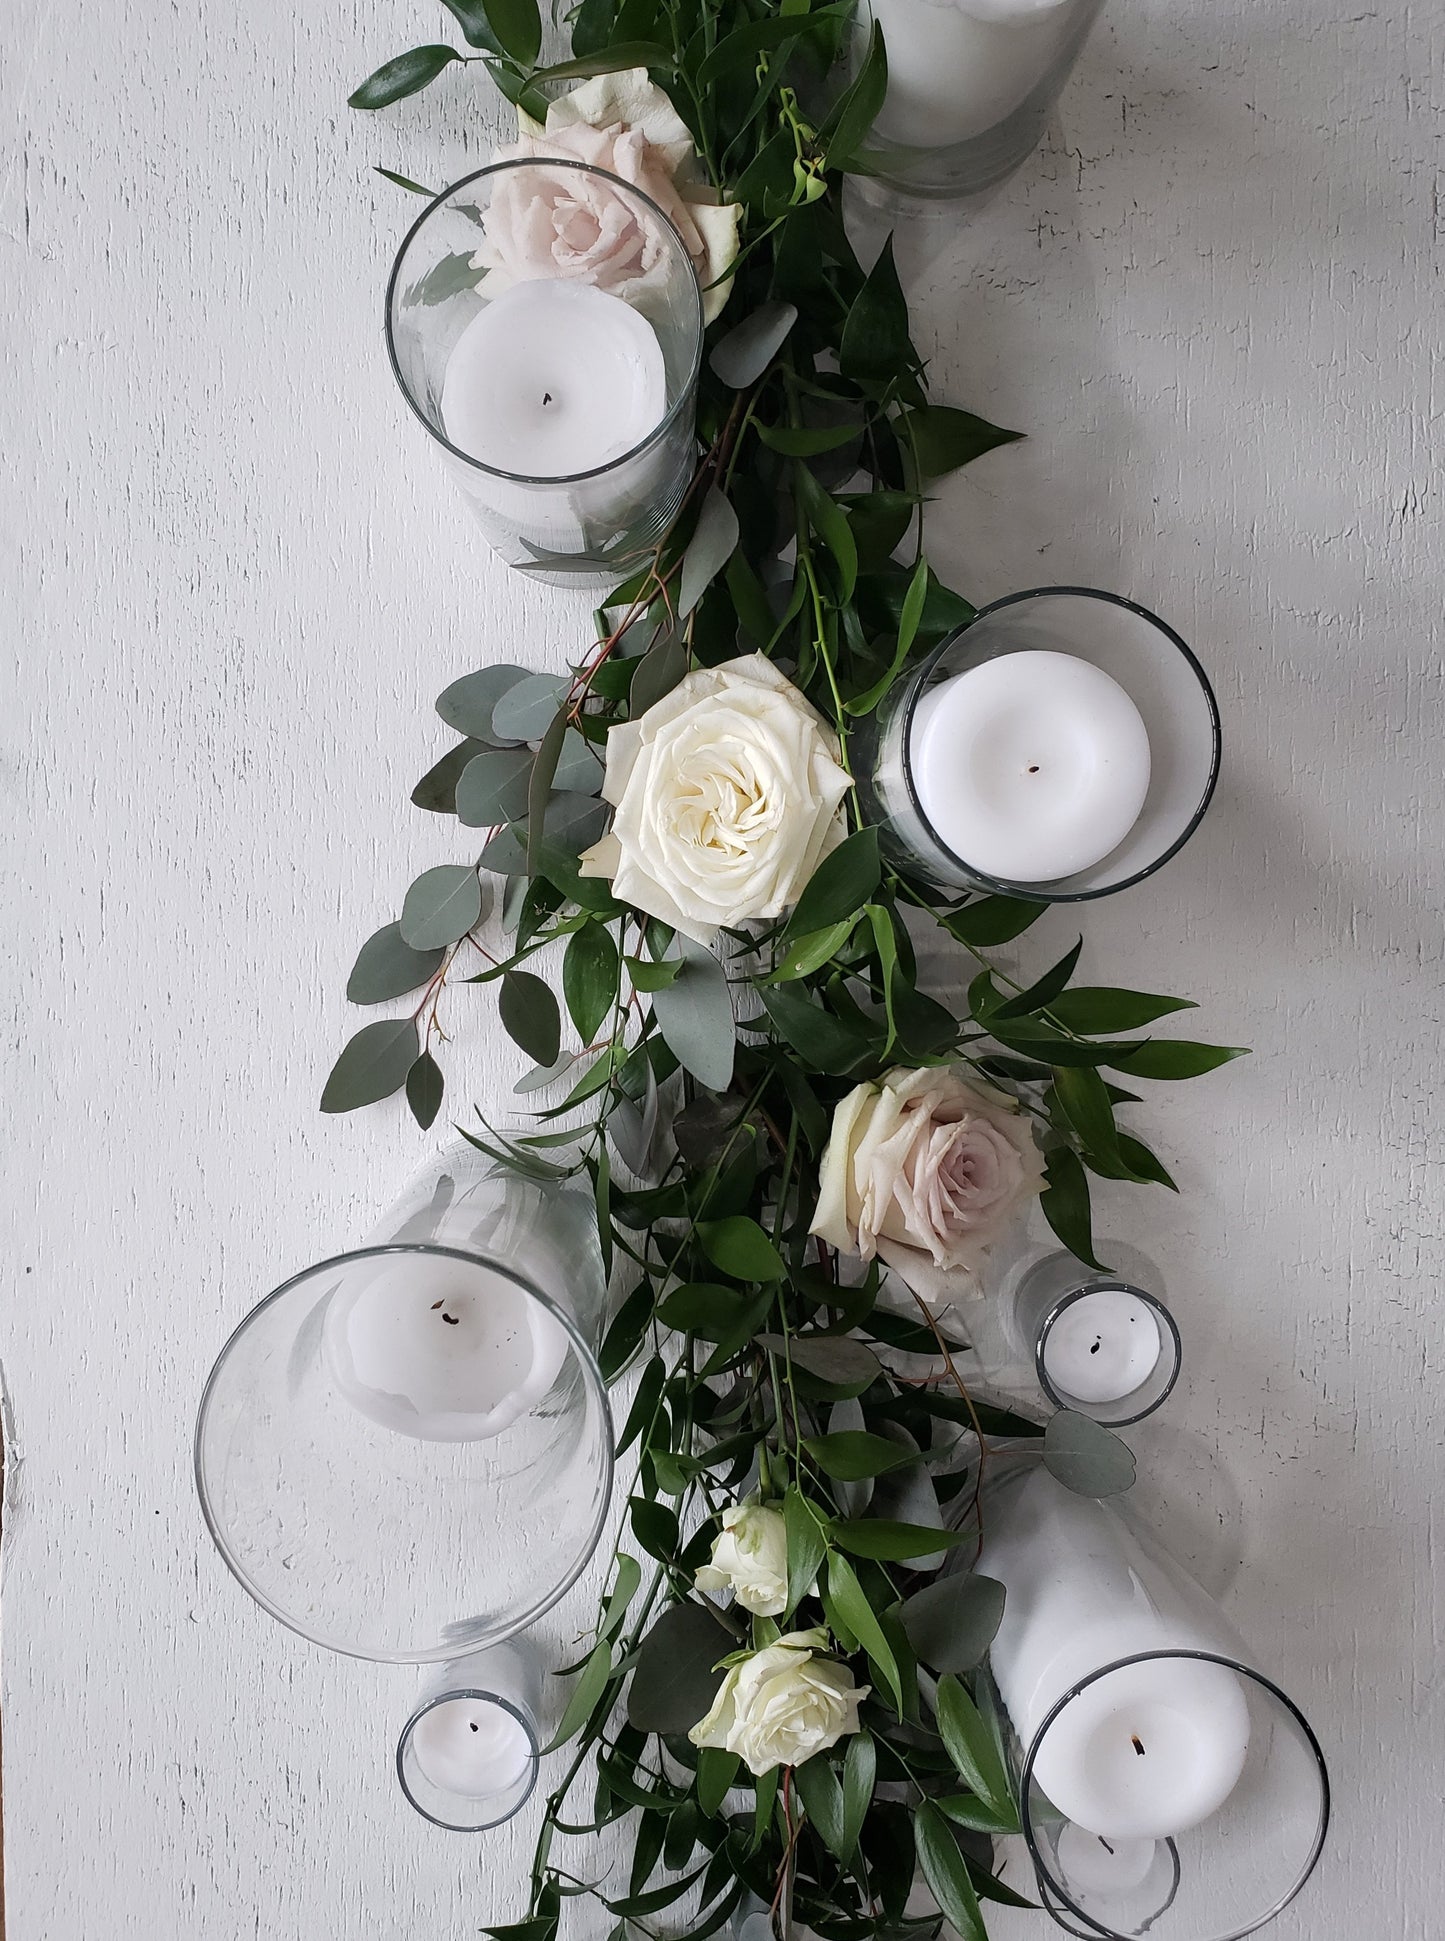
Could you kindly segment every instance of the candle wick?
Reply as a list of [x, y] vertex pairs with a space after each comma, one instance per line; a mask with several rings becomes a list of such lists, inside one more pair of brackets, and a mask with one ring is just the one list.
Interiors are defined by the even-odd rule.
[[435, 1311], [443, 1307], [444, 1303], [444, 1296], [443, 1298], [432, 1304], [432, 1311]]
[[1030, 774], [1036, 774], [1040, 772], [1040, 765], [1034, 764], [1028, 767], [1027, 772]]
[[1090, 1354], [1097, 1354], [1101, 1348], [1101, 1339], [1097, 1339], [1089, 1350]]
[[475, 1721], [469, 1721], [470, 1730], [474, 1732], [474, 1733], [479, 1731], [479, 1727]]
[[1107, 1853], [1114, 1857], [1116, 1850], [1103, 1836], [1096, 1836]]
[[442, 1317], [443, 1321], [449, 1325], [459, 1325], [459, 1317], [455, 1317], [444, 1313]]
[[1138, 1735], [1131, 1735], [1131, 1741], [1137, 1756], [1145, 1756], [1145, 1749]]
[[549, 391], [544, 393], [542, 402], [544, 407], [550, 405], [552, 401], [552, 395]]

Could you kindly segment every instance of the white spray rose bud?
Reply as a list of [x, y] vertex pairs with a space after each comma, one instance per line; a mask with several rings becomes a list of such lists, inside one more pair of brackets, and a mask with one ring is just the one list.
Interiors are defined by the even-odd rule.
[[786, 1524], [780, 1511], [755, 1502], [735, 1504], [723, 1513], [723, 1528], [713, 1545], [710, 1562], [695, 1573], [697, 1588], [709, 1592], [732, 1591], [740, 1605], [757, 1616], [778, 1616], [786, 1609], [788, 1585]]

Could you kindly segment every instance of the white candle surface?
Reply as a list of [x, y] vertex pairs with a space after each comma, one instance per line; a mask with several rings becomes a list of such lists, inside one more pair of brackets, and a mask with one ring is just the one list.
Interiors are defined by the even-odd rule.
[[511, 1791], [523, 1780], [533, 1756], [533, 1744], [521, 1721], [508, 1709], [487, 1699], [459, 1696], [431, 1706], [418, 1719], [411, 1733], [411, 1744], [419, 1770], [431, 1784], [446, 1792], [466, 1798], [483, 1798]]
[[1155, 1313], [1138, 1296], [1122, 1288], [1100, 1288], [1069, 1303], [1049, 1326], [1042, 1350], [1042, 1365], [1055, 1391], [1085, 1402], [1100, 1403], [1121, 1400], [1137, 1391], [1156, 1368], [1163, 1347]]
[[1053, 1707], [1073, 1686], [1116, 1664], [1059, 1713], [1038, 1748], [1033, 1777], [1057, 1810], [1078, 1827], [1111, 1842], [1167, 1839], [1213, 1816], [1240, 1780], [1249, 1750], [1250, 1718], [1241, 1680], [1229, 1666], [1187, 1657], [1161, 1657], [1121, 1666], [1118, 1661], [1146, 1652], [1229, 1651], [1231, 1642], [1200, 1592], [1187, 1600], [1160, 1569], [1130, 1550], [1125, 1526], [1102, 1504], [1072, 1495], [1045, 1472], [1038, 1472], [996, 1504], [977, 1568], [1006, 1586], [1004, 1616], [990, 1653], [990, 1667], [1011, 1721], [1025, 1747], [1031, 1746]]
[[1140, 1887], [1147, 1878], [1160, 1849], [1153, 1839], [1123, 1839], [1109, 1842], [1073, 1823], [1063, 1828], [1057, 1843], [1057, 1862], [1066, 1886], [1081, 1892], [1123, 1894]]
[[449, 441], [489, 468], [530, 478], [561, 480], [608, 465], [644, 442], [666, 413], [666, 379], [661, 345], [649, 321], [625, 301], [592, 285], [572, 280], [535, 280], [514, 284], [486, 303], [459, 336], [447, 363], [440, 415]]
[[1079, 8], [1076, 0], [872, 0], [873, 17], [883, 32], [888, 64], [887, 93], [874, 127], [886, 142], [919, 148], [945, 147], [984, 134], [1019, 108], [1064, 52]]
[[499, 1434], [547, 1394], [565, 1362], [569, 1338], [556, 1319], [510, 1280], [471, 1263], [441, 1255], [418, 1253], [378, 1258], [375, 1273], [363, 1284], [332, 1296], [325, 1319], [325, 1345], [333, 1380], [349, 1403], [385, 1429], [427, 1441], [475, 1441]]
[[1067, 878], [1091, 867], [1114, 851], [1134, 827], [1147, 797], [1150, 777], [1150, 741], [1140, 712], [1120, 684], [1094, 664], [1059, 652], [1029, 650], [1000, 655], [952, 677], [925, 693], [918, 702], [910, 733], [910, 754], [917, 800], [940, 839], [964, 865], [1004, 882], [1037, 883]]

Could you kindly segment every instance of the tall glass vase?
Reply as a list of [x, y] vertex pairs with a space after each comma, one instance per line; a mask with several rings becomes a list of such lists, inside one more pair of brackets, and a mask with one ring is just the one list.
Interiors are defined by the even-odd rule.
[[1114, 1505], [1073, 1496], [1043, 1470], [1018, 1469], [993, 1492], [978, 1570], [1004, 1585], [1007, 1601], [988, 1664], [1018, 1774], [1023, 1829], [1045, 1906], [1070, 1933], [1112, 1941], [1149, 1934], [1153, 1941], [1235, 1941], [1266, 1924], [1299, 1893], [1319, 1858], [1330, 1812], [1328, 1778], [1319, 1744], [1299, 1709], [1253, 1661], [1210, 1598]]
[[224, 1560], [246, 1590], [278, 1620], [315, 1642], [358, 1657], [399, 1662], [444, 1661], [513, 1636], [556, 1602], [580, 1574], [599, 1539], [610, 1504], [613, 1438], [606, 1394], [594, 1356], [606, 1289], [590, 1199], [573, 1191], [535, 1184], [464, 1145], [427, 1167], [363, 1244], [307, 1268], [266, 1297], [235, 1330], [213, 1369], [201, 1403], [195, 1446], [196, 1481], [208, 1528]]
[[622, 574], [651, 553], [680, 506], [695, 465], [694, 414], [702, 341], [702, 298], [692, 261], [674, 225], [648, 197], [613, 175], [579, 162], [508, 160], [478, 171], [445, 190], [417, 219], [398, 252], [386, 295], [386, 333], [392, 367], [405, 399], [439, 451], [493, 549], [509, 564], [549, 581]]

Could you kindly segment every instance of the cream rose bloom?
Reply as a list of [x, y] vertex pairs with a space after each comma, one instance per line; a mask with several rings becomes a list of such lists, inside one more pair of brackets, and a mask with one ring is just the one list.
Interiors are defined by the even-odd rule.
[[712, 1548], [710, 1563], [697, 1569], [694, 1580], [699, 1589], [710, 1592], [732, 1590], [739, 1604], [757, 1616], [777, 1616], [786, 1609], [788, 1592], [787, 1539], [785, 1519], [779, 1511], [755, 1502], [734, 1504], [723, 1513], [723, 1527]]
[[728, 1670], [710, 1712], [688, 1734], [694, 1746], [719, 1748], [739, 1754], [755, 1777], [776, 1767], [800, 1764], [858, 1729], [858, 1707], [871, 1688], [856, 1686], [845, 1666], [819, 1653], [827, 1650], [828, 1633], [818, 1628], [784, 1635], [777, 1642], [751, 1654]]
[[[654, 202], [676, 227], [702, 284], [704, 321], [715, 319], [727, 302], [732, 280], [719, 281], [737, 256], [741, 207], [721, 203], [702, 177], [691, 135], [666, 96], [640, 68], [595, 78], [549, 105], [545, 127], [519, 111], [519, 138], [494, 158], [578, 161], [615, 175]], [[667, 238], [662, 227], [609, 187], [572, 169], [513, 171], [498, 177], [483, 219], [484, 237], [471, 266], [491, 273], [494, 289], [527, 280], [566, 277], [588, 281], [645, 309], [649, 293], [660, 286], [666, 274]]]
[[877, 1254], [918, 1295], [940, 1304], [961, 1291], [978, 1292], [972, 1281], [994, 1240], [1023, 1205], [1043, 1188], [1043, 1165], [1028, 1120], [1012, 1100], [964, 1081], [949, 1069], [891, 1070], [880, 1083], [859, 1085], [836, 1107], [820, 1173], [820, 1193], [811, 1231], [840, 1250], [869, 1261]]
[[707, 945], [720, 927], [780, 916], [792, 906], [817, 865], [842, 839], [846, 830], [839, 806], [852, 781], [840, 763], [838, 742], [821, 717], [765, 656], [757, 654], [691, 673], [638, 720], [610, 729], [602, 794], [616, 809], [611, 831], [581, 856], [581, 874], [612, 879], [614, 895]]

